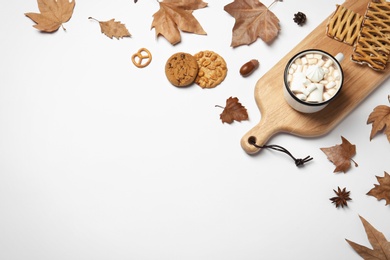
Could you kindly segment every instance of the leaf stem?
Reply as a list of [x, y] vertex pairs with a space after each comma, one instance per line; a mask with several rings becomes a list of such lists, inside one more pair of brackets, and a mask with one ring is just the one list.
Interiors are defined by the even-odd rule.
[[269, 9], [270, 9], [271, 6], [275, 4], [275, 3], [280, 1], [280, 2], [283, 0], [275, 0], [266, 8]]
[[358, 167], [358, 165], [356, 161], [354, 161], [351, 157], [350, 159], [355, 165], [355, 167]]
[[225, 109], [225, 107], [219, 105], [215, 105], [215, 107], [219, 107], [220, 108]]
[[88, 17], [88, 19], [91, 19], [98, 22], [100, 21], [92, 17]]

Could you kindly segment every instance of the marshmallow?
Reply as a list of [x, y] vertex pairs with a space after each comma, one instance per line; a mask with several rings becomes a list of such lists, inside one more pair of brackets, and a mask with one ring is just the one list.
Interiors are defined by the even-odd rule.
[[328, 72], [327, 72], [329, 76], [334, 74], [334, 67], [329, 67], [328, 70]]
[[309, 66], [305, 73], [307, 78], [313, 82], [317, 83], [323, 79], [325, 74], [323, 68], [316, 65], [311, 65], [313, 66]]
[[329, 68], [333, 63], [334, 62], [330, 59], [329, 59], [325, 62], [324, 67]]
[[308, 86], [308, 87], [301, 90], [301, 92], [307, 96], [309, 96], [311, 93], [312, 92], [317, 88], [316, 84], [312, 83]]
[[340, 74], [338, 70], [334, 70], [333, 73], [333, 78], [336, 80], [340, 79]]
[[327, 100], [331, 98], [332, 97], [328, 92], [324, 92], [323, 95], [323, 100]]
[[328, 89], [326, 92], [331, 96], [333, 96], [336, 92], [336, 88], [330, 88], [332, 89]]
[[324, 86], [322, 84], [318, 84], [314, 83], [313, 85], [315, 86], [314, 90], [309, 94], [306, 100], [308, 102], [313, 102], [318, 103], [323, 101], [323, 94]]
[[307, 97], [307, 96], [301, 93], [298, 93], [297, 95], [296, 93], [296, 97], [301, 100], [305, 101]]
[[290, 88], [292, 92], [295, 92], [302, 93], [302, 89], [305, 89], [305, 86], [310, 83], [306, 78], [306, 76], [302, 73], [297, 72], [293, 74], [292, 80], [290, 84]]
[[327, 89], [328, 89], [332, 88], [336, 86], [336, 82], [335, 81], [331, 81], [329, 82], [325, 85], [326, 90]]
[[293, 78], [292, 74], [288, 74], [287, 77], [287, 81], [290, 82], [291, 82], [292, 78]]
[[325, 63], [326, 62], [322, 59], [319, 59], [316, 65], [322, 67]]
[[310, 53], [305, 56], [307, 57], [305, 58], [310, 59], [314, 58], [314, 54], [312, 53]]

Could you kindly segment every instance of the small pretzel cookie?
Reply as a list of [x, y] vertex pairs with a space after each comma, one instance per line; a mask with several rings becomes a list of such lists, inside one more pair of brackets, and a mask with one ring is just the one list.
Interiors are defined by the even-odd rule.
[[[152, 59], [152, 56], [149, 50], [145, 48], [142, 48], [132, 55], [132, 61], [135, 66], [139, 68], [143, 68], [147, 66], [151, 63]], [[144, 61], [145, 59], [145, 63]]]

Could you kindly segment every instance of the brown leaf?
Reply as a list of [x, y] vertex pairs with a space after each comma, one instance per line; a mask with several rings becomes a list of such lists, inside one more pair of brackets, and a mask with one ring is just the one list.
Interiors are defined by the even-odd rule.
[[198, 34], [203, 35], [207, 35], [200, 24], [197, 20], [192, 14], [194, 10], [206, 7], [208, 3], [206, 3], [201, 0], [164, 0], [159, 2], [160, 8], [153, 16], [152, 28], [155, 28], [156, 36], [163, 35], [173, 46], [181, 41], [180, 31]]
[[328, 159], [336, 165], [334, 172], [341, 172], [341, 171], [345, 173], [350, 167], [351, 165], [351, 160], [355, 163], [355, 167], [359, 166], [358, 165], [357, 163], [352, 160], [352, 158], [356, 153], [356, 146], [351, 144], [348, 140], [341, 136], [342, 140], [342, 144], [326, 148], [320, 148], [327, 156]]
[[274, 13], [273, 13], [263, 4], [257, 0], [234, 0], [233, 2], [225, 6], [223, 9], [235, 18], [235, 23], [233, 28], [233, 32], [231, 46], [236, 47], [244, 44], [248, 45], [256, 41], [259, 36], [265, 43], [271, 43], [275, 39], [278, 34], [280, 29], [279, 20]]
[[390, 203], [390, 175], [386, 172], [384, 172], [384, 176], [382, 177], [376, 176], [377, 179], [380, 185], [374, 184], [374, 188], [373, 188], [366, 194], [368, 195], [376, 197], [379, 200], [384, 199], [386, 200], [386, 204], [384, 205], [389, 205]]
[[40, 13], [26, 13], [24, 14], [36, 23], [34, 26], [37, 29], [44, 32], [52, 32], [57, 31], [62, 24], [68, 21], [72, 16], [75, 5], [75, 1], [63, 0], [37, 0]]
[[385, 105], [378, 105], [369, 116], [367, 122], [367, 124], [372, 124], [372, 129], [370, 135], [370, 140], [379, 132], [383, 130], [386, 135], [389, 142], [390, 142], [390, 107]]
[[91, 17], [88, 18], [93, 20], [98, 21], [101, 28], [101, 32], [103, 33], [107, 36], [112, 39], [114, 37], [118, 39], [121, 38], [126, 37], [130, 37], [131, 35], [125, 26], [125, 25], [118, 21], [115, 21], [115, 19], [112, 19], [108, 21], [100, 21], [95, 19]]
[[221, 119], [223, 123], [231, 123], [235, 120], [236, 121], [248, 120], [248, 116], [246, 108], [240, 103], [237, 97], [231, 98], [233, 97], [229, 97], [226, 101], [226, 106], [223, 111], [220, 115], [220, 119]]
[[363, 259], [368, 260], [377, 260], [381, 259], [385, 260], [390, 259], [390, 244], [382, 233], [375, 229], [370, 223], [366, 221], [363, 217], [359, 216], [362, 222], [369, 241], [373, 248], [371, 249], [351, 241], [347, 239], [346, 240], [350, 245]]

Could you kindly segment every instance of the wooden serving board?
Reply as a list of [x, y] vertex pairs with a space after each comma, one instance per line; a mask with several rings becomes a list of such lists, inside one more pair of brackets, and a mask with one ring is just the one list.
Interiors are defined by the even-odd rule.
[[[344, 118], [365, 98], [383, 82], [390, 74], [390, 64], [381, 72], [375, 71], [366, 65], [361, 65], [353, 62], [350, 58], [353, 52], [353, 47], [344, 43], [334, 40], [326, 35], [326, 26], [332, 14], [325, 20], [283, 58], [270, 70], [259, 79], [255, 87], [255, 99], [258, 107], [261, 113], [261, 121], [241, 138], [241, 147], [249, 154], [254, 154], [260, 150], [248, 142], [249, 137], [255, 137], [257, 145], [264, 145], [274, 135], [278, 133], [287, 133], [304, 137], [313, 137], [322, 135], [327, 133], [331, 130]], [[345, 55], [341, 64], [344, 74], [344, 82], [341, 93], [329, 104], [321, 111], [311, 114], [306, 114], [298, 112], [291, 108], [284, 99], [283, 92], [283, 75], [286, 64], [294, 54], [304, 50], [313, 48], [323, 50], [333, 55], [341, 52]], [[363, 15], [370, 0], [348, 0], [341, 5], [347, 8]]]

